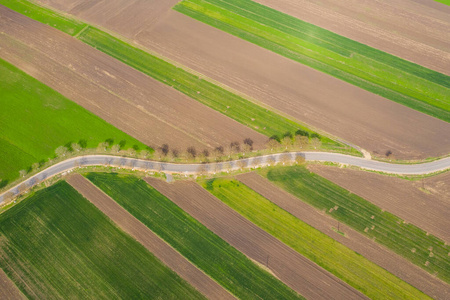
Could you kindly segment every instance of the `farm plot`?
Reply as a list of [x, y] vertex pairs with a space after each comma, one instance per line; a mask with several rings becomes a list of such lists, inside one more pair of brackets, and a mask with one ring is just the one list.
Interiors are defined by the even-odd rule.
[[[396, 299], [421, 298], [428, 298], [423, 293], [398, 278], [365, 258], [300, 220], [263, 197], [243, 184], [231, 179], [211, 179], [202, 182], [202, 186], [211, 193], [246, 218], [292, 248], [360, 291], [370, 298]], [[383, 289], [378, 288], [383, 285]]]
[[214, 234], [156, 190], [140, 179], [129, 176], [122, 176], [115, 174], [90, 173], [85, 176], [119, 204], [159, 236], [190, 261], [229, 291], [236, 296], [243, 299], [263, 298], [268, 299], [297, 299], [301, 297], [270, 274], [255, 264], [241, 253]]
[[61, 146], [66, 146], [70, 148], [71, 143], [78, 143], [81, 147], [94, 148], [100, 143], [108, 139], [118, 143], [122, 141], [125, 146], [144, 149], [146, 146], [132, 137], [119, 130], [45, 85], [6, 62], [0, 59], [0, 153], [0, 187], [19, 177], [19, 171], [31, 169], [32, 164], [42, 162], [55, 156], [55, 149]]
[[178, 11], [194, 18], [289, 58], [396, 102], [450, 123], [450, 77], [446, 75], [433, 71], [370, 47], [351, 40], [267, 7], [248, 0], [235, 0], [231, 1], [213, 0], [184, 0], [173, 8]]
[[[450, 202], [445, 200], [445, 197], [449, 197], [448, 193], [445, 189], [449, 184], [450, 181], [444, 182], [438, 189], [434, 189], [432, 185], [427, 183], [434, 177], [424, 180], [413, 181], [367, 172], [349, 169], [342, 169], [334, 167], [318, 165], [310, 165], [308, 169], [317, 174], [376, 205], [382, 209], [387, 211], [420, 228], [450, 243], [450, 219], [448, 218], [450, 211]], [[446, 174], [439, 175], [443, 179]]]
[[443, 241], [419, 228], [404, 221], [391, 213], [382, 210], [377, 206], [360, 197], [317, 175], [300, 166], [279, 167], [261, 170], [261, 174], [274, 183], [303, 201], [328, 214], [335, 219], [348, 225], [359, 232], [371, 238], [409, 260], [418, 266], [448, 283], [450, 279], [450, 262], [447, 257], [450, 252], [450, 246]]
[[201, 295], [158, 260], [139, 243], [119, 229], [104, 215], [65, 182], [60, 182], [29, 197], [0, 215], [0, 251], [1, 255], [0, 266], [27, 297], [36, 299], [55, 298], [109, 299], [116, 298], [178, 299], [183, 298], [202, 299]]
[[316, 299], [328, 299], [332, 298], [343, 299], [365, 299], [366, 297], [339, 279], [298, 253], [276, 238], [260, 228], [223, 203], [196, 183], [189, 181], [180, 181], [170, 184], [154, 178], [145, 178], [146, 181], [211, 230], [240, 251], [273, 272], [278, 278], [307, 298]]
[[65, 34], [1, 6], [1, 29], [5, 34], [1, 35], [2, 45], [1, 56], [41, 81], [104, 119], [150, 146], [160, 146], [167, 143], [172, 148], [185, 149], [190, 146], [205, 148], [213, 147], [250, 138], [254, 141], [256, 149], [267, 141], [266, 137], [234, 121], [163, 84], [95, 49]]

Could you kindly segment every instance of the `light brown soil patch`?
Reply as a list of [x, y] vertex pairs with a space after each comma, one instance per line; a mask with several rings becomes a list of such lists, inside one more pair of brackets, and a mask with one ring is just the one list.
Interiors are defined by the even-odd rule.
[[340, 168], [318, 165], [312, 165], [308, 168], [313, 172], [337, 184], [383, 209], [428, 232], [450, 243], [450, 201], [444, 201], [445, 198], [449, 199], [450, 175], [445, 174], [422, 181], [410, 181], [399, 178], [368, 172], [344, 168]]
[[400, 0], [384, 1], [362, 0], [325, 0], [321, 1], [307, 0], [257, 0], [255, 1], [336, 33], [370, 46], [403, 58], [450, 76], [450, 31], [450, 8], [443, 4], [430, 0]]
[[260, 147], [267, 141], [266, 137], [235, 121], [203, 105], [170, 87], [159, 82], [99, 51], [57, 30], [0, 6], [0, 38], [1, 48], [0, 57], [12, 63], [32, 76], [134, 137], [151, 146], [160, 146], [166, 142], [172, 148], [184, 150], [189, 146], [195, 146], [199, 150], [210, 147], [224, 146], [233, 141], [241, 141], [248, 137], [255, 141], [256, 147]]
[[105, 194], [88, 180], [79, 174], [74, 174], [67, 179], [67, 182], [80, 192], [84, 197], [90, 201], [122, 229], [133, 237], [158, 258], [181, 277], [210, 299], [235, 299], [232, 295], [200, 270], [133, 216], [124, 209], [111, 198]]
[[[99, 10], [88, 9], [74, 13], [85, 18], [90, 22], [112, 30], [148, 48], [228, 86], [252, 97], [296, 119], [339, 137], [379, 155], [383, 155], [390, 149], [397, 158], [412, 159], [441, 156], [450, 152], [450, 124], [418, 112], [368, 92], [271, 52], [188, 17], [172, 10], [167, 11], [157, 22], [153, 22], [151, 26], [143, 26], [133, 33], [123, 27], [119, 28], [107, 22]], [[117, 9], [106, 12], [119, 23], [130, 20], [130, 16]], [[270, 1], [278, 5], [294, 5], [292, 12], [294, 13], [303, 9], [302, 5], [295, 5], [296, 1], [284, 2]], [[336, 24], [343, 31], [356, 30], [351, 18], [349, 22]], [[144, 10], [152, 15], [154, 2], [146, 6], [136, 6], [135, 10], [138, 15]], [[433, 10], [431, 15], [427, 13], [427, 20], [436, 15], [439, 22], [445, 22], [445, 12], [440, 13]], [[445, 41], [447, 26], [439, 29], [436, 39]], [[328, 20], [320, 7], [315, 13], [311, 12], [311, 16], [322, 17], [325, 24]], [[443, 66], [442, 57], [447, 57], [439, 53], [431, 57], [437, 57], [433, 65]], [[404, 42], [393, 36], [390, 47], [395, 49]], [[408, 28], [416, 28], [414, 22], [422, 22], [411, 17], [408, 21]], [[71, 11], [73, 6], [67, 4], [57, 7], [64, 11]], [[378, 1], [376, 5], [390, 10], [388, 4], [382, 4]], [[358, 15], [365, 9], [364, 5], [355, 5], [361, 10], [354, 14]], [[421, 45], [420, 54], [429, 53]], [[305, 9], [313, 9], [314, 4], [306, 5]], [[395, 8], [390, 14], [396, 13], [399, 8]], [[409, 49], [414, 47], [407, 45], [403, 47]], [[374, 4], [366, 8], [373, 9]], [[362, 31], [368, 37], [363, 26]], [[412, 2], [410, 6], [418, 5]]]
[[335, 231], [338, 225], [337, 221], [326, 215], [286, 192], [282, 190], [264, 178], [254, 173], [245, 173], [247, 174], [238, 175], [237, 179], [272, 202], [301, 220], [324, 233], [349, 248], [365, 257], [415, 287], [427, 294], [437, 299], [447, 299], [450, 295], [450, 287], [440, 280], [434, 277], [422, 269], [414, 265], [402, 257], [381, 246], [347, 226], [341, 223], [339, 225], [339, 230], [345, 233], [345, 237]]
[[231, 245], [252, 259], [266, 266], [269, 257], [269, 269], [281, 280], [290, 287], [307, 298], [314, 299], [364, 299], [365, 296], [298, 253], [246, 219], [209, 193], [194, 182], [185, 181], [169, 184], [154, 178], [146, 178], [145, 180], [160, 192], [170, 199], [181, 208], [195, 218], [212, 231]]
[[1, 268], [0, 269], [0, 298], [5, 300], [9, 300], [26, 299], [26, 298]]

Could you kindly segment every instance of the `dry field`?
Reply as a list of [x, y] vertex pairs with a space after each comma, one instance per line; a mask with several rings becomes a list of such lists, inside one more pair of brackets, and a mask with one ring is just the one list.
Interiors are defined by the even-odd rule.
[[338, 222], [322, 212], [316, 209], [279, 188], [266, 179], [255, 173], [247, 173], [236, 176], [236, 178], [243, 183], [264, 197], [296, 217], [329, 236], [354, 251], [360, 254], [420, 290], [436, 299], [447, 299], [450, 295], [450, 287], [446, 284], [428, 273], [422, 269], [412, 264], [405, 259], [352, 229], [344, 224], [339, 224], [339, 230], [345, 233], [345, 237], [337, 232]]
[[26, 298], [9, 278], [1, 268], [0, 269], [0, 295], [2, 299], [7, 300], [11, 300], [26, 299]]
[[266, 137], [211, 109], [165, 85], [57, 30], [23, 16], [0, 5], [0, 41], [2, 48], [0, 56], [50, 87], [104, 119], [113, 125], [150, 146], [156, 147], [166, 143], [173, 148], [183, 150], [190, 145], [199, 149], [228, 144], [233, 141], [241, 141], [248, 137], [254, 141], [257, 148], [266, 142]]
[[243, 217], [195, 183], [187, 181], [169, 184], [155, 178], [146, 178], [147, 182], [212, 231], [231, 245], [252, 259], [269, 268], [283, 282], [305, 297], [313, 299], [366, 299], [363, 295], [358, 292], [326, 271], [319, 267]]
[[450, 25], [450, 7], [431, 0], [394, 0], [390, 1], [354, 0], [325, 0], [321, 1], [307, 0], [255, 0], [257, 2], [352, 39], [445, 74], [450, 75], [450, 33], [448, 29]]
[[[443, 199], [449, 199], [448, 189], [450, 185], [448, 180], [450, 177], [448, 172], [444, 174], [421, 181], [410, 181], [398, 178], [362, 171], [317, 165], [310, 165], [309, 170], [339, 185], [357, 195], [367, 200], [385, 210], [426, 231], [450, 243], [450, 202]], [[439, 186], [433, 189], [434, 184]]]
[[[382, 156], [390, 149], [395, 157], [403, 159], [416, 159], [447, 154], [450, 150], [449, 124], [413, 110], [297, 63], [178, 13], [169, 9], [158, 21], [131, 31], [111, 25], [112, 18], [118, 23], [133, 22], [129, 11], [133, 7], [128, 7], [126, 13], [119, 10], [111, 6], [103, 13], [88, 6], [84, 8], [79, 0], [76, 12], [69, 1], [54, 7], [66, 12], [72, 12], [88, 21], [110, 30], [114, 30], [139, 44], [170, 58], [252, 97], [276, 109], [301, 121], [358, 145], [374, 153]], [[144, 10], [151, 15], [155, 4], [149, 4], [145, 6], [136, 5], [134, 9], [139, 15]], [[293, 14], [300, 8], [296, 9], [292, 9]], [[444, 64], [440, 60], [436, 65]], [[415, 21], [411, 16], [410, 23]], [[398, 45], [392, 45], [396, 50]]]
[[196, 267], [138, 220], [130, 214], [112, 199], [100, 190], [88, 180], [79, 174], [75, 174], [68, 178], [67, 182], [80, 192], [83, 196], [91, 202], [114, 222], [118, 226], [133, 237], [152, 253], [165, 264], [202, 293], [210, 299], [235, 299], [231, 294]]

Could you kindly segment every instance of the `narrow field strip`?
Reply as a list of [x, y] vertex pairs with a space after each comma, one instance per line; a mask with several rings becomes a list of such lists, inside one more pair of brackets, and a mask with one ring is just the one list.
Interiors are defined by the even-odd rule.
[[210, 179], [201, 183], [204, 188], [240, 214], [287, 245], [363, 293], [370, 298], [391, 299], [428, 299], [426, 295], [370, 261], [295, 217], [255, 192], [243, 184], [233, 179]]
[[105, 194], [89, 181], [81, 175], [76, 174], [68, 177], [67, 182], [114, 222], [118, 226], [134, 238], [167, 266], [177, 273], [181, 277], [198, 290], [209, 299], [236, 299], [218, 284], [198, 269], [150, 230], [130, 214], [112, 199]]
[[111, 197], [121, 206], [155, 233], [191, 262], [213, 279], [237, 297], [243, 299], [301, 299], [303, 298], [266, 271], [259, 267], [241, 253], [212, 232], [144, 181], [135, 177], [101, 173], [90, 173], [85, 176], [93, 183]]
[[248, 0], [235, 0], [231, 1], [213, 0], [185, 0], [173, 7], [177, 11], [282, 55], [394, 101], [448, 122], [450, 121], [450, 77], [423, 67], [354, 41], [272, 9]]
[[134, 298], [157, 299], [205, 299], [202, 295], [157, 259], [138, 242], [121, 230], [93, 205], [67, 183], [63, 181], [37, 192], [0, 215], [0, 266], [27, 298], [34, 299], [74, 298], [83, 299], [115, 299]]
[[145, 178], [147, 182], [200, 222], [244, 254], [268, 268], [281, 280], [303, 295], [308, 299], [365, 299], [366, 297], [338, 278], [303, 256], [251, 222], [223, 203], [196, 183], [191, 181], [178, 181], [170, 184], [154, 178]]
[[346, 224], [366, 236], [385, 246], [435, 276], [449, 283], [450, 279], [450, 261], [448, 257], [450, 250], [450, 246], [440, 239], [411, 224], [405, 222], [396, 216], [379, 208], [366, 200], [353, 194], [333, 183], [299, 166], [279, 167], [261, 170], [259, 173], [275, 184], [298, 198], [320, 210], [337, 220]]
[[337, 221], [306, 203], [298, 200], [299, 199], [283, 190], [255, 172], [250, 172], [235, 176], [239, 181], [260, 195], [273, 203], [290, 214], [316, 229], [372, 262], [435, 299], [447, 299], [450, 294], [450, 286], [421, 268], [414, 265], [406, 259], [358, 232], [346, 225]]
[[26, 298], [20, 291], [17, 287], [11, 280], [4, 271], [0, 268], [0, 289], [2, 298], [6, 300], [11, 299], [11, 300], [16, 299], [14, 300], [22, 299], [26, 299]]
[[[311, 135], [314, 131], [298, 123], [271, 111], [202, 78], [131, 45], [96, 28], [76, 20], [65, 18], [65, 25], [72, 28], [63, 32], [74, 31], [76, 38], [93, 47], [113, 57], [143, 73], [169, 86], [234, 120], [268, 137], [276, 136], [280, 138], [287, 133], [293, 134], [300, 129]], [[48, 11], [48, 10], [25, 0], [20, 1], [26, 4], [26, 11], [34, 11], [26, 15], [36, 20], [59, 29], [60, 28], [51, 22], [52, 18], [45, 19], [46, 14], [39, 18], [34, 18], [35, 14], [41, 16], [41, 10]], [[324, 136], [316, 135], [321, 139], [323, 149], [357, 153], [357, 151], [341, 143]], [[21, 13], [25, 10], [12, 4], [7, 0], [0, 0], [0, 4]], [[59, 13], [53, 11], [51, 16], [59, 16]]]

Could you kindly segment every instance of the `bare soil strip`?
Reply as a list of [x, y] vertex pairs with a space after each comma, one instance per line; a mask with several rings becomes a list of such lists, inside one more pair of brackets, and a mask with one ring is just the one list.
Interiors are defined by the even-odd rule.
[[314, 299], [366, 299], [363, 295], [301, 255], [249, 221], [233, 210], [195, 183], [188, 181], [180, 181], [170, 184], [154, 178], [146, 178], [145, 180], [160, 192], [228, 243], [255, 261], [266, 266], [282, 281], [296, 291], [307, 298]]
[[28, 18], [0, 5], [0, 39], [2, 46], [0, 57], [14, 64], [29, 74], [117, 127], [150, 146], [160, 146], [165, 143], [171, 147], [183, 150], [190, 145], [200, 149], [228, 144], [234, 141], [241, 141], [248, 137], [261, 146], [267, 141], [266, 137], [235, 121], [205, 106], [172, 88], [157, 81], [103, 53], [57, 30]]
[[432, 0], [423, 0], [419, 1], [409, 0], [378, 1], [366, 0], [326, 0], [322, 1], [306, 0], [255, 0], [257, 2], [296, 17], [303, 20], [365, 44], [403, 58], [445, 74], [450, 75], [450, 33], [448, 29], [450, 25], [450, 9], [443, 4], [431, 5]]
[[1, 268], [0, 269], [0, 298], [5, 300], [9, 300], [26, 299], [26, 298]]
[[339, 224], [339, 231], [344, 232], [345, 236], [337, 233], [338, 222], [288, 193], [280, 189], [266, 179], [255, 173], [248, 173], [236, 176], [236, 178], [246, 185], [291, 214], [317, 229], [356, 252], [382, 267], [396, 276], [436, 299], [447, 299], [450, 295], [450, 286], [426, 272], [422, 269], [412, 264], [405, 259], [381, 246], [347, 226], [343, 224]]
[[83, 196], [91, 202], [123, 230], [133, 237], [170, 268], [206, 296], [211, 299], [235, 299], [232, 295], [200, 270], [165, 242], [138, 220], [130, 214], [112, 199], [100, 190], [88, 180], [79, 174], [74, 174], [67, 179], [67, 182], [80, 192]]
[[[443, 199], [450, 196], [444, 194], [441, 190], [448, 186], [450, 181], [446, 182], [436, 190], [425, 180], [413, 181], [367, 172], [349, 169], [342, 169], [334, 167], [318, 165], [310, 165], [309, 170], [339, 185], [357, 195], [386, 210], [412, 224], [450, 243], [450, 202]], [[439, 175], [436, 180], [443, 176]]]

